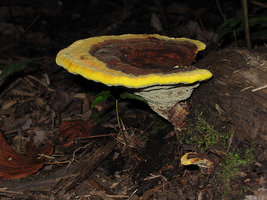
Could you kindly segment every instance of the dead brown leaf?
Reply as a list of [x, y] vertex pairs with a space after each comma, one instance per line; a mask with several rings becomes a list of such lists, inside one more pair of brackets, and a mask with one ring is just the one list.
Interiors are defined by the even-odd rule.
[[13, 179], [25, 178], [25, 177], [38, 171], [44, 164], [44, 157], [39, 155], [42, 154], [51, 155], [53, 151], [53, 147], [52, 144], [48, 144], [43, 148], [37, 148], [34, 146], [32, 142], [30, 142], [26, 143], [25, 147], [26, 155], [19, 154], [11, 148], [11, 147], [7, 142], [4, 137], [2, 133], [0, 131], [0, 179], [4, 180]]
[[68, 140], [62, 145], [67, 147], [73, 144], [74, 140], [77, 138], [87, 137], [91, 135], [92, 131], [92, 127], [95, 125], [90, 121], [85, 121], [78, 120], [74, 121], [63, 121], [60, 126], [59, 132], [59, 136], [63, 138], [64, 140]]

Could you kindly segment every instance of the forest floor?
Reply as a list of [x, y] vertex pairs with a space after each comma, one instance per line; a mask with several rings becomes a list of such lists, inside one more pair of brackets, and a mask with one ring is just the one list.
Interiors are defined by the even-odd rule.
[[[71, 74], [55, 64], [55, 57], [59, 51], [79, 39], [103, 35], [116, 35], [130, 33], [155, 33], [175, 37], [186, 37], [201, 40], [207, 44], [207, 50], [201, 54], [202, 57], [219, 48], [245, 47], [244, 37], [239, 35], [240, 40], [231, 40], [233, 34], [227, 34], [218, 44], [216, 39], [222, 35], [215, 30], [227, 19], [237, 16], [243, 16], [240, 2], [224, 1], [220, 6], [218, 1], [203, 1], [203, 5], [193, 0], [182, 3], [175, 1], [117, 1], [43, 1], [28, 1], [12, 0], [0, 2], [0, 71], [8, 66], [13, 69], [4, 78], [0, 76], [0, 161], [0, 199], [120, 199], [198, 199], [267, 199], [266, 180], [267, 159], [262, 156], [267, 151], [260, 146], [239, 140], [233, 132], [223, 133], [217, 130], [212, 124], [208, 124], [200, 113], [190, 113], [186, 121], [186, 130], [175, 131], [170, 123], [159, 116], [143, 102], [131, 99], [118, 99], [119, 95], [125, 89], [109, 87], [87, 80], [83, 77]], [[196, 165], [185, 166], [180, 164], [181, 157], [189, 152], [195, 152], [213, 164], [207, 168]], [[262, 14], [264, 8], [251, 3], [249, 11], [254, 14]], [[104, 100], [92, 106], [98, 96], [105, 98]], [[262, 40], [258, 39], [253, 45], [263, 45]]]

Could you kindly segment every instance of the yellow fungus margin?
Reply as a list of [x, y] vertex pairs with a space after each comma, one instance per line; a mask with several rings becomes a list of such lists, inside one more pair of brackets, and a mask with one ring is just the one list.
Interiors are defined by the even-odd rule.
[[160, 74], [162, 73], [134, 76], [136, 75], [127, 74], [120, 71], [113, 70], [107, 67], [105, 63], [99, 60], [90, 54], [89, 53], [91, 47], [96, 44], [108, 40], [121, 40], [137, 38], [145, 38], [152, 37], [164, 40], [181, 41], [188, 41], [195, 44], [198, 48], [196, 53], [201, 50], [205, 49], [205, 44], [200, 41], [190, 39], [186, 38], [172, 38], [155, 34], [149, 34], [151, 35], [143, 34], [127, 34], [123, 35], [115, 36], [116, 35], [95, 37], [76, 41], [68, 47], [62, 50], [57, 54], [56, 61], [58, 65], [63, 67], [69, 71], [70, 73], [79, 74], [88, 79], [108, 85], [112, 85], [117, 86], [119, 85], [127, 87], [136, 88], [145, 87], [153, 85], [176, 84], [182, 83], [186, 84], [190, 84], [198, 81], [202, 81], [208, 79], [212, 77], [212, 73], [205, 69], [198, 69], [191, 71], [182, 72], [166, 74]]

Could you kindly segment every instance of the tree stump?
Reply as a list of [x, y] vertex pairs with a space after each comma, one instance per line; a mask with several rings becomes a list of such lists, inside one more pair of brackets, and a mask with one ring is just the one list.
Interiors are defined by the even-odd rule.
[[216, 51], [212, 52], [197, 63], [197, 67], [209, 69], [213, 74], [213, 78], [202, 84], [193, 93], [189, 101], [192, 113], [198, 113], [202, 112], [205, 120], [219, 130], [230, 131], [234, 131], [240, 140], [245, 140], [252, 144], [259, 144], [267, 148], [267, 72], [267, 48], [264, 47], [250, 51], [243, 49], [232, 49]]

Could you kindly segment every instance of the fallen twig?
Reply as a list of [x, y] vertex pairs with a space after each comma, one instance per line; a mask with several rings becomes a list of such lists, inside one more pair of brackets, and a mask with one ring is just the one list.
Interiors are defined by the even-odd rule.
[[256, 88], [250, 91], [252, 91], [253, 92], [267, 88], [267, 83], [266, 85]]
[[115, 140], [110, 140], [106, 145], [87, 155], [87, 159], [83, 161], [75, 172], [57, 182], [55, 186], [52, 191], [53, 194], [60, 196], [64, 195], [65, 193], [66, 192], [74, 188], [79, 183], [88, 178], [95, 170], [99, 165], [112, 151], [116, 144]]

